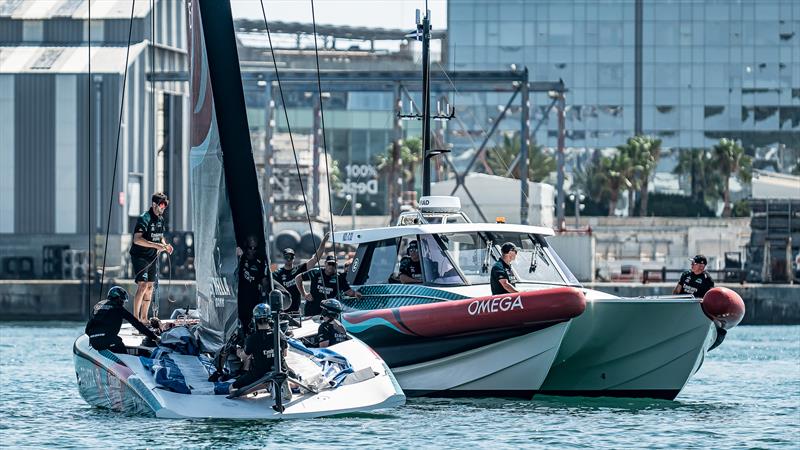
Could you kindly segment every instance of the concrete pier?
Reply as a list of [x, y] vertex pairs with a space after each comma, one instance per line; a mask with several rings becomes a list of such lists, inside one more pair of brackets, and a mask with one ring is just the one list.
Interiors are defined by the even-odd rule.
[[[99, 290], [93, 288], [88, 298], [86, 285], [79, 280], [2, 280], [0, 284], [0, 320], [85, 320], [89, 310], [101, 297]], [[747, 312], [742, 324], [800, 324], [800, 285], [748, 284], [721, 284], [739, 293], [745, 302]], [[159, 317], [164, 318], [169, 317], [173, 310], [195, 306], [195, 281], [175, 281], [159, 281]], [[624, 297], [650, 296], [671, 294], [674, 283], [587, 283], [585, 287], [600, 290]], [[114, 280], [115, 284], [123, 285], [133, 297], [136, 287], [132, 280]], [[110, 287], [111, 283], [106, 283], [106, 290]], [[132, 306], [132, 299], [128, 306]]]

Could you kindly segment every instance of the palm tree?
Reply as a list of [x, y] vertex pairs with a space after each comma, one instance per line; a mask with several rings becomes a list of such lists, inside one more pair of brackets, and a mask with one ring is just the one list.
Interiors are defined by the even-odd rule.
[[628, 180], [629, 184], [627, 191], [628, 197], [628, 215], [632, 217], [634, 215], [635, 197], [635, 193], [639, 188], [641, 176], [643, 169], [640, 163], [641, 159], [639, 142], [634, 137], [628, 139], [626, 143], [617, 147], [618, 156], [616, 160], [617, 164], [625, 164], [622, 166], [618, 166], [617, 169], [623, 171], [624, 177]]
[[713, 149], [713, 158], [715, 170], [722, 178], [724, 184], [723, 196], [724, 200], [723, 217], [730, 217], [731, 213], [730, 196], [730, 180], [731, 176], [735, 176], [738, 180], [744, 184], [749, 184], [752, 177], [752, 159], [744, 153], [744, 149], [734, 141], [723, 137]]
[[660, 157], [661, 149], [661, 140], [646, 135], [636, 137], [640, 150], [639, 154], [640, 158], [639, 164], [642, 166], [642, 177], [640, 181], [640, 199], [639, 216], [646, 216], [648, 209], [648, 201], [649, 195], [648, 191], [650, 178], [654, 173]]
[[377, 155], [374, 158], [377, 170], [384, 173], [389, 171], [393, 163], [402, 168], [402, 178], [405, 185], [405, 190], [415, 190], [416, 173], [417, 167], [422, 160], [422, 143], [420, 138], [412, 137], [401, 142], [399, 160], [392, 159], [391, 150], [391, 144], [386, 153]]
[[[503, 142], [488, 151], [486, 160], [489, 167], [494, 174], [505, 174], [508, 170], [509, 166], [520, 153], [520, 135], [516, 132], [512, 137], [507, 134], [503, 136]], [[546, 179], [550, 174], [556, 170], [556, 159], [551, 155], [545, 154], [541, 146], [533, 143], [529, 146], [528, 153], [529, 158], [528, 171], [528, 180], [535, 182], [540, 182]], [[520, 179], [519, 163], [511, 174], [513, 178]]]

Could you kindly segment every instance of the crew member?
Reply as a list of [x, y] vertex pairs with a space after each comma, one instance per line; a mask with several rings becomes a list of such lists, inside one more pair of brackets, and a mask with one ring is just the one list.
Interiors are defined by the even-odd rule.
[[266, 276], [267, 268], [265, 255], [259, 250], [258, 239], [254, 236], [247, 236], [246, 241], [246, 246], [243, 252], [240, 248], [237, 253], [241, 252], [238, 267], [238, 278], [237, 307], [239, 319], [245, 336], [250, 335], [251, 315], [254, 307], [261, 302], [261, 293], [266, 291], [269, 280]]
[[492, 295], [496, 295], [520, 292], [515, 288], [516, 278], [510, 264], [514, 261], [517, 255], [517, 248], [513, 243], [507, 242], [501, 246], [501, 259], [496, 262], [491, 269], [490, 278], [490, 283]]
[[285, 311], [288, 313], [299, 312], [302, 297], [300, 292], [295, 283], [295, 278], [305, 272], [312, 269], [318, 262], [324, 250], [326, 244], [331, 234], [327, 232], [312, 258], [302, 264], [294, 266], [295, 252], [292, 248], [283, 249], [283, 254], [285, 262], [284, 265], [272, 273], [273, 278], [286, 288], [290, 295], [292, 301], [290, 307]]
[[[270, 305], [260, 303], [254, 307], [251, 313], [254, 331], [246, 338], [244, 349], [237, 348], [236, 354], [244, 362], [244, 366], [247, 371], [234, 382], [230, 389], [230, 394], [236, 395], [236, 390], [256, 382], [274, 369], [275, 356], [274, 351], [274, 339]], [[282, 354], [281, 358], [285, 358], [288, 346], [285, 339], [281, 336], [280, 345]], [[281, 361], [282, 368], [288, 371], [285, 360]]]
[[114, 286], [108, 291], [106, 299], [99, 302], [94, 306], [89, 320], [85, 328], [85, 332], [89, 337], [91, 347], [99, 351], [107, 349], [115, 353], [127, 353], [126, 348], [122, 340], [118, 335], [123, 319], [127, 321], [132, 325], [142, 334], [157, 343], [158, 337], [123, 306], [129, 300], [126, 290], [119, 286]]
[[327, 299], [320, 302], [321, 314], [321, 323], [318, 330], [317, 341], [320, 348], [328, 347], [350, 339], [346, 331], [340, 320], [341, 314], [343, 310], [343, 305], [337, 299]]
[[405, 284], [418, 284], [423, 282], [421, 264], [420, 260], [418, 244], [416, 240], [410, 242], [406, 250], [407, 255], [402, 258], [400, 262], [398, 279]]
[[704, 255], [698, 255], [690, 259], [691, 263], [691, 270], [682, 273], [678, 283], [674, 289], [672, 294], [691, 294], [697, 298], [702, 298], [710, 289], [714, 287], [714, 282], [709, 274], [705, 270], [707, 259]]
[[[347, 281], [345, 273], [337, 273], [337, 262], [333, 255], [326, 256], [325, 269], [315, 268], [297, 276], [295, 279], [295, 283], [301, 294], [306, 300], [304, 311], [304, 316], [310, 317], [320, 314], [320, 301], [330, 298], [339, 298], [342, 293], [352, 297], [361, 298], [361, 293], [352, 289]], [[310, 292], [306, 293], [302, 281], [310, 281], [311, 287]]]
[[151, 198], [152, 202], [151, 207], [139, 217], [134, 229], [131, 247], [129, 251], [137, 285], [137, 290], [134, 297], [133, 315], [141, 322], [146, 322], [151, 300], [154, 284], [157, 280], [158, 257], [159, 253], [165, 251], [171, 254], [173, 250], [172, 246], [166, 242], [164, 235], [166, 228], [164, 213], [169, 203], [167, 195], [163, 193], [154, 193]]

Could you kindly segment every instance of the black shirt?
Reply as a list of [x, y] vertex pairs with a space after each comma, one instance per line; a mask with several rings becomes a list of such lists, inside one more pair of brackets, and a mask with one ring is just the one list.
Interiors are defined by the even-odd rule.
[[493, 295], [505, 294], [509, 292], [500, 284], [500, 279], [507, 279], [513, 287], [517, 281], [512, 271], [510, 266], [501, 259], [496, 262], [492, 267], [490, 275], [490, 282], [492, 294]]
[[319, 302], [326, 299], [333, 298], [338, 298], [341, 294], [351, 290], [351, 288], [344, 273], [335, 273], [329, 276], [324, 273], [324, 269], [314, 268], [304, 273], [302, 279], [306, 281], [311, 281], [311, 293], [315, 302]]
[[[244, 350], [246, 354], [252, 355], [253, 359], [250, 371], [260, 374], [264, 374], [273, 370], [274, 364], [274, 335], [272, 331], [262, 330], [257, 330], [251, 334], [246, 338]], [[281, 348], [286, 350], [287, 346], [285, 339], [281, 339]]]
[[295, 283], [295, 278], [300, 274], [304, 272], [306, 267], [306, 263], [304, 263], [287, 270], [284, 265], [272, 273], [273, 279], [285, 287], [290, 294], [293, 302], [293, 304], [299, 304], [300, 300], [300, 292]]
[[[133, 234], [140, 233], [145, 240], [156, 243], [161, 243], [166, 229], [166, 224], [164, 216], [158, 216], [152, 212], [152, 207], [139, 217], [134, 228]], [[132, 256], [153, 259], [157, 256], [157, 249], [141, 246], [132, 242], [129, 254]]]
[[240, 286], [244, 283], [252, 287], [258, 287], [263, 280], [267, 273], [265, 260], [261, 258], [257, 257], [249, 259], [242, 255], [239, 262], [239, 282]]
[[714, 282], [708, 273], [704, 272], [699, 275], [694, 274], [692, 271], [687, 271], [682, 274], [678, 283], [682, 288], [682, 293], [691, 294], [697, 298], [702, 298], [710, 289], [714, 287]]
[[401, 259], [399, 268], [399, 272], [417, 280], [422, 280], [422, 275], [421, 264], [419, 260], [414, 262], [410, 256], [406, 256]]
[[141, 333], [154, 340], [157, 339], [155, 334], [137, 319], [117, 301], [112, 301], [107, 299], [99, 302], [95, 305], [92, 311], [91, 316], [85, 328], [85, 333], [92, 339], [117, 336], [120, 330], [123, 320], [127, 321], [137, 329]]
[[318, 331], [318, 343], [326, 341], [328, 342], [328, 347], [345, 341], [349, 339], [346, 331], [343, 325], [337, 320], [333, 320], [331, 321], [323, 321], [320, 325]]

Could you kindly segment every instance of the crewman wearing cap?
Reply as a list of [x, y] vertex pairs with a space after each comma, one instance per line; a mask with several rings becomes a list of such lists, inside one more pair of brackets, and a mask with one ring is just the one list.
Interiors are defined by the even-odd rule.
[[331, 233], [326, 233], [315, 253], [312, 258], [302, 264], [295, 265], [295, 251], [291, 248], [287, 248], [283, 250], [283, 255], [285, 264], [272, 273], [273, 279], [285, 287], [290, 294], [292, 302], [286, 312], [299, 312], [302, 296], [300, 291], [295, 283], [296, 277], [314, 268], [318, 264]]
[[408, 284], [418, 284], [423, 282], [421, 264], [420, 260], [418, 244], [416, 240], [410, 241], [406, 250], [407, 255], [402, 258], [401, 259], [399, 267], [399, 275], [398, 277], [401, 283]]
[[[337, 262], [333, 254], [326, 257], [324, 269], [315, 268], [299, 275], [295, 279], [295, 284], [303, 297], [306, 299], [304, 310], [304, 316], [308, 317], [319, 315], [321, 311], [321, 301], [332, 298], [336, 299], [340, 299], [342, 294], [352, 297], [361, 298], [361, 293], [352, 289], [346, 279], [346, 274], [337, 272]], [[306, 293], [303, 285], [303, 281], [310, 281], [311, 288], [309, 293]]]
[[490, 280], [492, 295], [499, 295], [509, 293], [513, 293], [520, 292], [515, 288], [516, 278], [511, 267], [511, 264], [517, 256], [517, 248], [512, 242], [507, 242], [501, 245], [501, 259], [496, 262], [491, 269]]
[[691, 269], [682, 274], [677, 285], [673, 291], [673, 294], [691, 294], [697, 298], [702, 298], [710, 289], [714, 287], [714, 282], [709, 274], [705, 270], [707, 263], [707, 258], [703, 255], [697, 255], [693, 258], [690, 258], [691, 264]]

